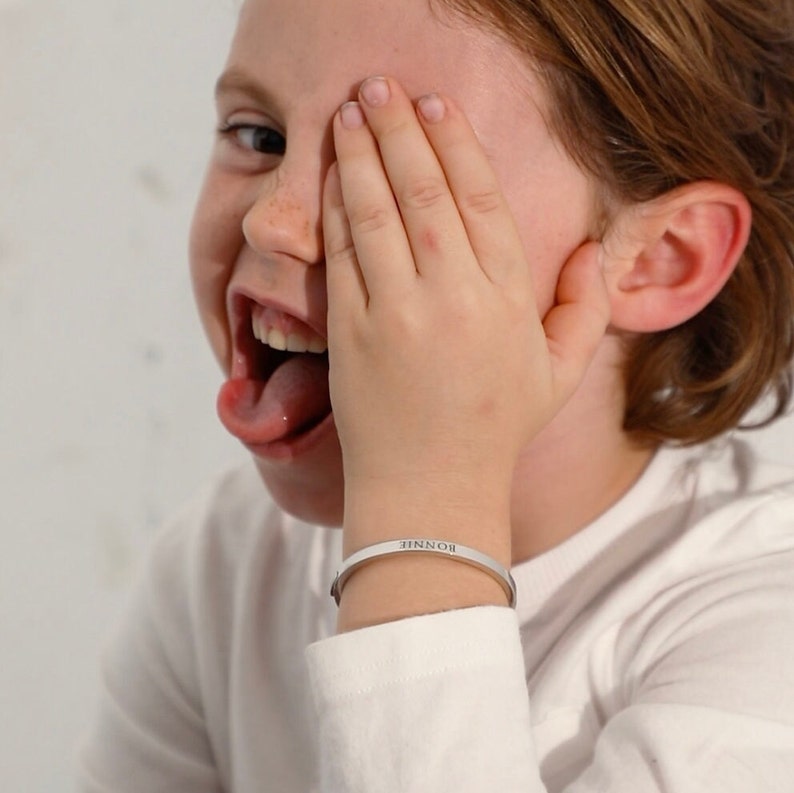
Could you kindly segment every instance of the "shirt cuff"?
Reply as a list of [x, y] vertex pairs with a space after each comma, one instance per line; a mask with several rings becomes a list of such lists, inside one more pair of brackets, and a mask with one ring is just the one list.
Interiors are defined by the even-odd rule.
[[307, 650], [307, 659], [319, 724], [323, 789], [365, 793], [416, 790], [468, 793], [542, 790], [533, 748], [523, 658], [516, 614], [508, 608], [479, 607], [411, 618], [341, 634], [311, 645]]

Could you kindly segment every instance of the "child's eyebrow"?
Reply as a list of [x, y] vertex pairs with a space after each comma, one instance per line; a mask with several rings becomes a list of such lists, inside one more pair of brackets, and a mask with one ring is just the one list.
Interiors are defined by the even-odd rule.
[[254, 78], [238, 67], [231, 67], [223, 72], [216, 82], [214, 92], [216, 100], [226, 93], [244, 93], [261, 105], [272, 105], [272, 99], [268, 93]]

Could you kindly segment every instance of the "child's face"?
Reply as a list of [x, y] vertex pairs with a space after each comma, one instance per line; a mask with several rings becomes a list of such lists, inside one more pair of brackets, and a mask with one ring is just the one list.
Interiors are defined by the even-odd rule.
[[343, 493], [341, 452], [329, 411], [326, 357], [310, 351], [292, 356], [274, 353], [253, 337], [252, 324], [290, 339], [298, 349], [324, 341], [327, 304], [321, 220], [321, 196], [325, 174], [334, 157], [330, 122], [339, 105], [354, 97], [363, 78], [386, 73], [398, 79], [413, 98], [434, 90], [453, 97], [468, 115], [502, 185], [517, 222], [532, 271], [541, 315], [552, 305], [559, 270], [573, 250], [586, 239], [594, 223], [594, 188], [550, 135], [541, 113], [545, 97], [531, 68], [494, 35], [429, 6], [429, 0], [249, 0], [245, 2], [217, 98], [219, 127], [242, 125], [242, 129], [218, 134], [191, 231], [191, 268], [199, 310], [214, 351], [229, 379], [218, 402], [222, 422], [252, 450], [269, 489], [284, 508], [310, 521], [340, 523]]

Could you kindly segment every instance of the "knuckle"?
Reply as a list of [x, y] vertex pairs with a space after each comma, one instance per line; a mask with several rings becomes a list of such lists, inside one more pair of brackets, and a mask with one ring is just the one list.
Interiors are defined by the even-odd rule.
[[463, 198], [463, 203], [464, 209], [477, 214], [486, 215], [491, 214], [501, 209], [503, 205], [503, 198], [500, 190], [496, 187], [492, 187], [487, 189], [467, 194]]
[[360, 231], [365, 232], [377, 232], [387, 227], [390, 221], [391, 215], [390, 211], [384, 206], [377, 204], [368, 204], [352, 209], [348, 209], [348, 217], [350, 225]]
[[400, 339], [404, 344], [406, 341], [413, 342], [418, 341], [424, 338], [424, 325], [418, 316], [394, 310], [384, 312], [390, 330], [396, 339]]
[[404, 188], [399, 198], [400, 203], [408, 208], [423, 209], [436, 205], [443, 199], [448, 192], [446, 182], [436, 177], [427, 177], [409, 181]]
[[351, 266], [357, 265], [358, 259], [355, 250], [352, 246], [348, 246], [335, 252], [329, 252], [325, 259], [327, 263], [334, 267]]
[[326, 234], [324, 243], [325, 253], [325, 257], [327, 261], [337, 262], [341, 263], [355, 259], [355, 249], [350, 239], [343, 235], [330, 235]]

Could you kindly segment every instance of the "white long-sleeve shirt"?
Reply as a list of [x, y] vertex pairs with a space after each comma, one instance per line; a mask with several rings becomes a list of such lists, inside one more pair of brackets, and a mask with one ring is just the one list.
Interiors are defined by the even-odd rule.
[[327, 591], [340, 560], [340, 532], [305, 525], [273, 507], [252, 465], [228, 474], [178, 518], [158, 540], [123, 623], [106, 654], [100, 710], [80, 756], [82, 789], [94, 793], [270, 793], [408, 793], [543, 793], [794, 793], [794, 471], [760, 464], [744, 444], [723, 441], [702, 448], [660, 450], [632, 491], [593, 523], [558, 547], [514, 568], [519, 608], [475, 608], [419, 617], [334, 636], [335, 606]]

